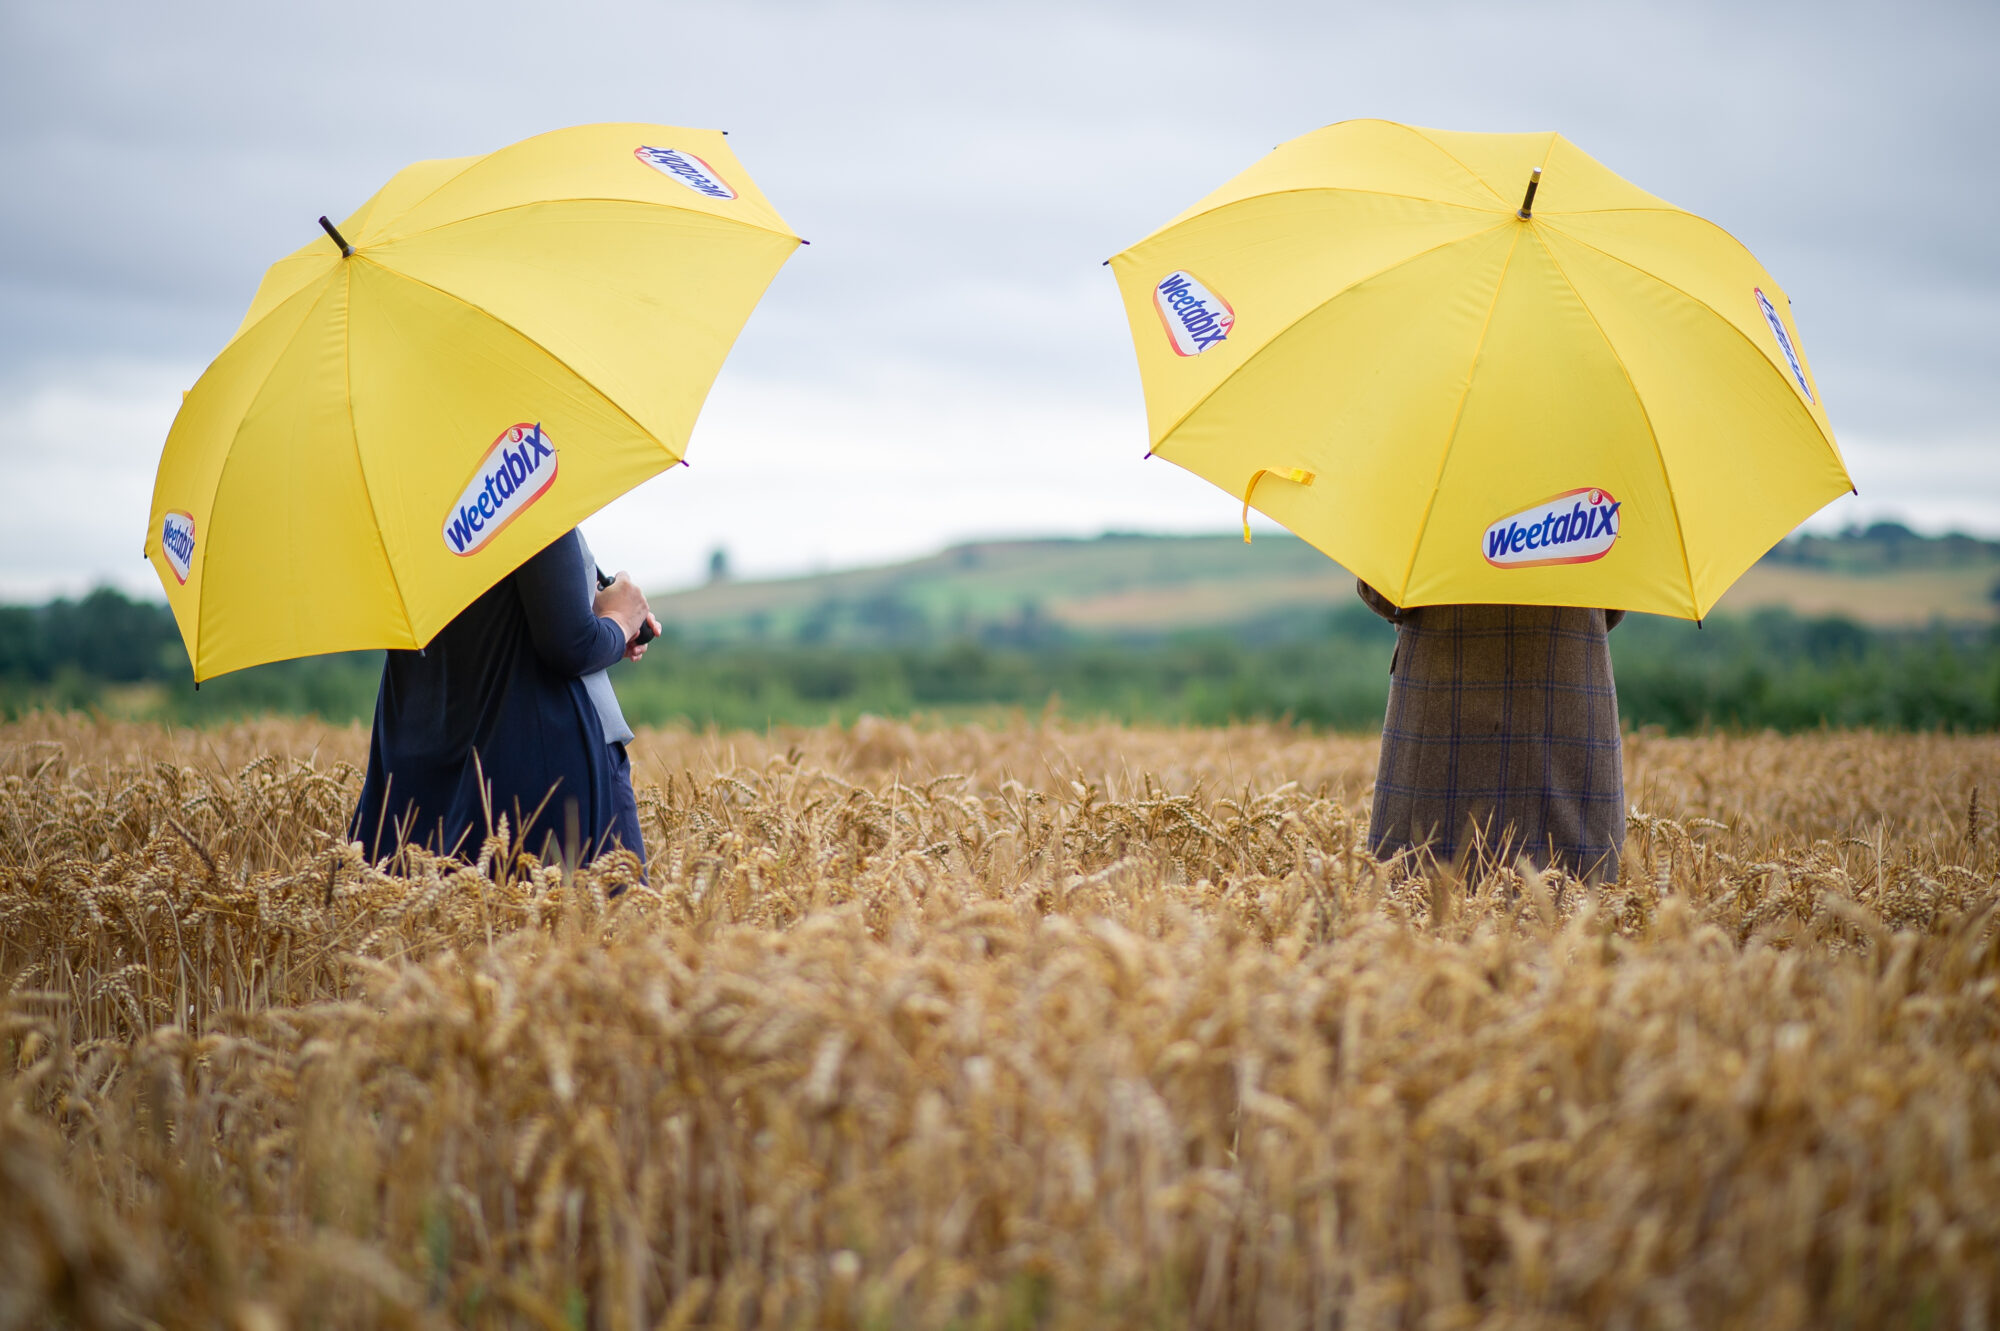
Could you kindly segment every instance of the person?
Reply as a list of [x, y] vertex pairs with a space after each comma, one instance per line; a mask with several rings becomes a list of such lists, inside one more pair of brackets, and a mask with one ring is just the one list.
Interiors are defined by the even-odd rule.
[[571, 530], [548, 545], [462, 611], [423, 649], [387, 652], [372, 726], [367, 773], [349, 832], [373, 861], [412, 843], [437, 852], [470, 857], [504, 815], [515, 846], [578, 865], [620, 845], [645, 858], [626, 745], [632, 740], [605, 671], [621, 657], [637, 662], [647, 650], [636, 638], [645, 624], [659, 630], [643, 595], [624, 573], [599, 590], [595, 563], [579, 530]]
[[1504, 866], [1524, 855], [1539, 868], [1559, 867], [1592, 881], [1617, 879], [1625, 827], [1621, 736], [1607, 635], [1623, 619], [1623, 611], [1500, 604], [1399, 608], [1365, 582], [1356, 582], [1362, 600], [1398, 630], [1369, 830], [1369, 850], [1380, 858], [1415, 849], [1446, 862], [1477, 855]]

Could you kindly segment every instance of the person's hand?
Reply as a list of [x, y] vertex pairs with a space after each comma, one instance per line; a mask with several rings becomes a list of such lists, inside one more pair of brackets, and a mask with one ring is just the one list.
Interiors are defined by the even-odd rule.
[[599, 590], [594, 599], [594, 610], [598, 616], [614, 619], [623, 631], [628, 645], [628, 652], [641, 628], [652, 618], [644, 595], [630, 579], [627, 573], [621, 569], [615, 576], [610, 585]]
[[[635, 634], [627, 643], [625, 658], [635, 662], [643, 658], [650, 644], [640, 642]], [[661, 624], [649, 611], [646, 616], [646, 622], [651, 626], [655, 639], [661, 631]]]

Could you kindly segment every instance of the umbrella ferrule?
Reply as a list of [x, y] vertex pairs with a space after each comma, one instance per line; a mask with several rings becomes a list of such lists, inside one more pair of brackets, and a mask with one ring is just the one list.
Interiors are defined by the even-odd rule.
[[351, 257], [354, 252], [353, 248], [326, 216], [321, 216], [318, 220], [321, 226], [340, 248], [344, 257]]
[[1532, 171], [1522, 204], [1518, 212], [1518, 217], [1524, 220], [1531, 219], [1533, 204], [1543, 169], [1537, 165]]

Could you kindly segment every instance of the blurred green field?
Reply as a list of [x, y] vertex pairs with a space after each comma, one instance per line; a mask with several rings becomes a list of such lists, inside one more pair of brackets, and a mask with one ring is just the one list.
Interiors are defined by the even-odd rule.
[[[907, 563], [767, 581], [722, 581], [654, 597], [659, 616], [690, 643], [783, 642], [869, 645], [954, 638], [1029, 641], [1056, 635], [1154, 637], [1214, 628], [1251, 643], [1308, 635], [1353, 599], [1353, 576], [1295, 536], [1266, 534], [1247, 545], [1234, 535], [1171, 537], [1111, 533], [1092, 539], [970, 543]], [[1804, 617], [1837, 615], [1872, 628], [1899, 629], [1993, 624], [2000, 615], [2000, 544], [1964, 537], [1922, 538], [1893, 523], [1861, 531], [1794, 538], [1771, 552], [1726, 595], [1717, 613], [1726, 616], [1782, 607]]]
[[[653, 598], [667, 631], [643, 663], [616, 667], [612, 678], [634, 723], [734, 728], [850, 720], [864, 713], [966, 721], [1053, 710], [1068, 717], [1199, 725], [1284, 718], [1314, 728], [1365, 732], [1381, 723], [1393, 631], [1359, 604], [1349, 575], [1294, 538], [1104, 536], [1095, 540], [999, 542], [962, 546], [910, 564], [775, 581], [718, 583]], [[2000, 579], [2000, 545], [1961, 538], [1924, 540], [1897, 528], [1788, 541], [1749, 574], [1705, 625], [1634, 615], [1612, 637], [1622, 713], [1628, 724], [1685, 733], [1705, 728], [1798, 730], [1829, 726], [1976, 731], [2000, 728], [2000, 643], [1992, 591]], [[381, 655], [357, 653], [261, 666], [193, 686], [184, 651], [165, 608], [102, 590], [80, 601], [0, 609], [0, 711], [73, 710], [201, 724], [265, 712], [365, 721], [372, 713]]]

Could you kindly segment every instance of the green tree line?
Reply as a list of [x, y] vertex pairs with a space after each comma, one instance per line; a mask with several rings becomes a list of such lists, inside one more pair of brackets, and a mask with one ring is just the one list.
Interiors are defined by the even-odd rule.
[[[1287, 717], [1318, 729], [1365, 730], [1380, 725], [1394, 632], [1356, 604], [1284, 633], [1214, 631], [1151, 637], [1078, 636], [1052, 627], [869, 645], [834, 645], [806, 640], [718, 644], [682, 642], [670, 630], [641, 664], [615, 667], [612, 678], [634, 723], [734, 727], [849, 719], [864, 712], [964, 717], [1056, 708], [1071, 716], [1203, 725]], [[1628, 724], [1682, 733], [1709, 727], [1792, 730], [1831, 726], [1978, 731], [2000, 729], [2000, 631], [1976, 627], [1887, 633], [1838, 617], [1806, 618], [1778, 610], [1713, 618], [1704, 625], [1634, 615], [1611, 636], [1621, 710]], [[0, 710], [11, 716], [38, 707], [94, 709], [196, 724], [273, 711], [364, 723], [372, 713], [382, 654], [363, 652], [277, 663], [218, 677], [196, 691], [179, 636], [167, 608], [101, 589], [79, 600], [0, 608]]]

